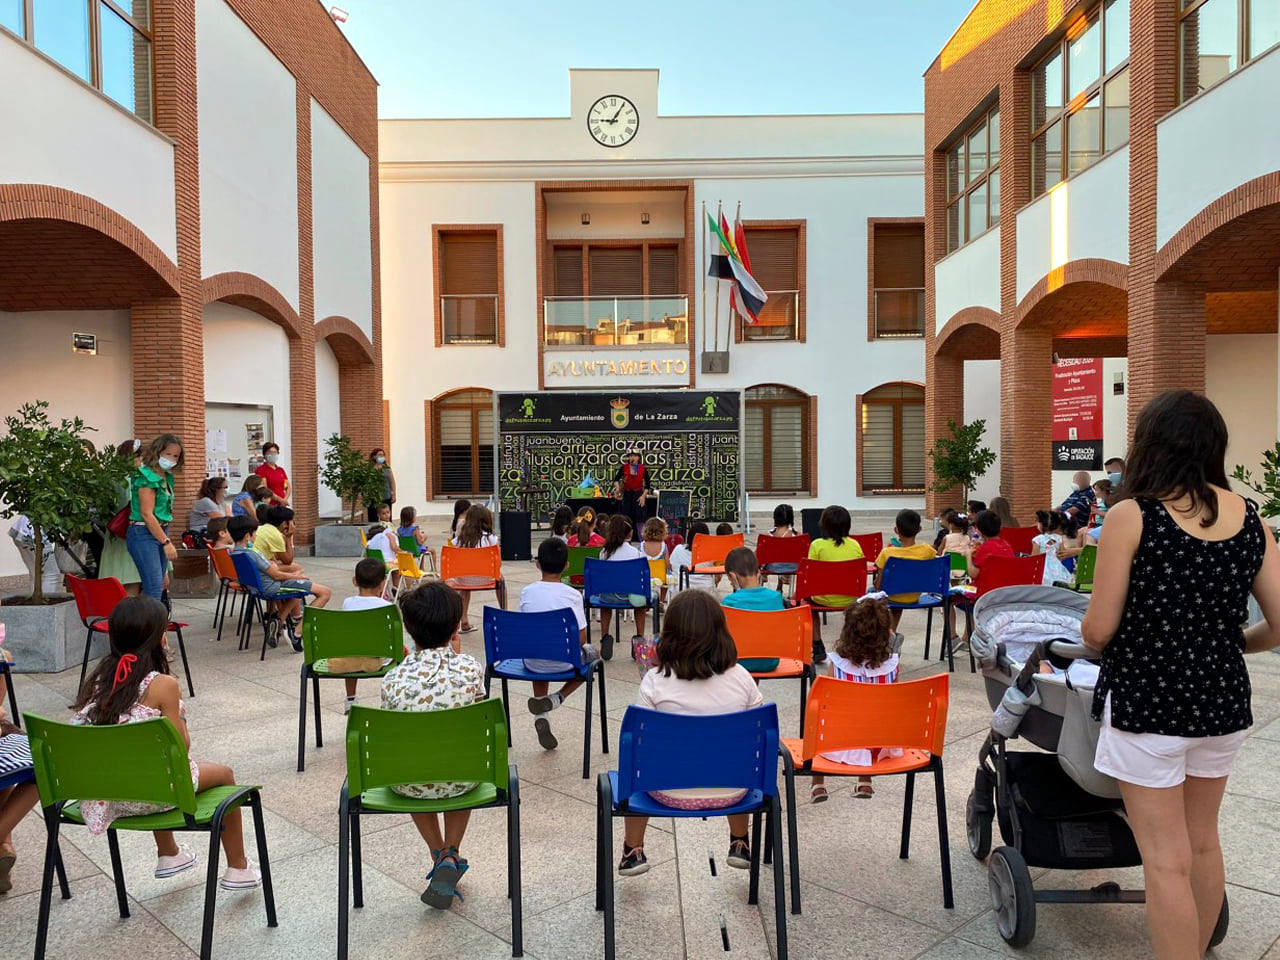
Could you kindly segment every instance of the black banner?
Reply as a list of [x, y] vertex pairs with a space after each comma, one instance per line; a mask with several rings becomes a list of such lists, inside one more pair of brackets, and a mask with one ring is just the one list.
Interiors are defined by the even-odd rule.
[[1071, 440], [1067, 441], [1052, 441], [1052, 470], [1100, 470], [1103, 466], [1102, 440]]
[[730, 432], [736, 435], [739, 430], [740, 394], [727, 391], [669, 391], [665, 392], [499, 394], [499, 433], [537, 433], [692, 432]]

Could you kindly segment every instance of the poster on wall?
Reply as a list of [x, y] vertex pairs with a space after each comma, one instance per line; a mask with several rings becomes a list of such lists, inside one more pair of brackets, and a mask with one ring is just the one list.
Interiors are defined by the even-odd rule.
[[688, 516], [736, 522], [740, 507], [740, 391], [612, 392], [498, 394], [497, 452], [499, 497], [502, 509], [519, 509], [521, 487], [532, 487], [534, 515], [545, 516], [566, 499], [582, 496], [583, 483], [594, 481], [606, 492], [612, 488], [612, 479], [632, 445], [639, 446], [655, 490], [688, 491]]
[[1066, 358], [1055, 361], [1052, 378], [1052, 470], [1098, 470], [1102, 468], [1103, 419], [1102, 414], [1103, 361], [1099, 358]]

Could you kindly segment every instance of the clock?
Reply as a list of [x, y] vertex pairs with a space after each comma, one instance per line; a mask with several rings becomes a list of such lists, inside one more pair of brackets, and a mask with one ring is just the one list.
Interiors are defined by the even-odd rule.
[[598, 99], [588, 111], [587, 122], [589, 132], [593, 139], [603, 146], [613, 148], [624, 146], [634, 139], [638, 129], [638, 113], [634, 105], [628, 98], [618, 95], [607, 95]]

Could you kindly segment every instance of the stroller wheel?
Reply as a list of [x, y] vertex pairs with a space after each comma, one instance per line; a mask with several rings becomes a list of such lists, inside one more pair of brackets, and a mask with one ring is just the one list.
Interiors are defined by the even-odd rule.
[[1013, 947], [1024, 947], [1035, 937], [1036, 911], [1033, 886], [1025, 860], [1017, 850], [1008, 846], [1002, 846], [993, 852], [988, 862], [989, 888], [998, 929], [1003, 939]]
[[1229, 904], [1225, 892], [1224, 897], [1218, 920], [1209, 940], [1209, 947], [1214, 948], [1225, 940], [1229, 926]]
[[966, 833], [971, 854], [978, 860], [983, 860], [990, 854], [992, 838], [992, 813], [979, 809], [979, 802], [975, 793], [971, 791], [966, 802]]

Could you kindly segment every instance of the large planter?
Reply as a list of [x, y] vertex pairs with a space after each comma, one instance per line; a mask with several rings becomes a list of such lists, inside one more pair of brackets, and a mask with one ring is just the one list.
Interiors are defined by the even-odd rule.
[[212, 573], [207, 549], [193, 549], [179, 548], [177, 557], [173, 564], [173, 569], [169, 591], [172, 598], [211, 598], [217, 595], [220, 580]]
[[[74, 602], [67, 596], [64, 602], [35, 606], [12, 605], [16, 597], [6, 597], [0, 608], [0, 620], [5, 626], [5, 646], [13, 655], [17, 672], [36, 673], [59, 672], [80, 664], [83, 656], [86, 632], [79, 619]], [[90, 652], [91, 659], [104, 655], [109, 647], [106, 634], [95, 634]]]
[[359, 525], [331, 523], [318, 525], [314, 529], [314, 555], [318, 557], [362, 557], [365, 549], [361, 534], [362, 530]]

